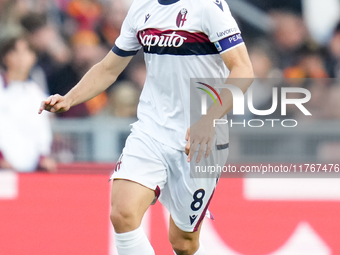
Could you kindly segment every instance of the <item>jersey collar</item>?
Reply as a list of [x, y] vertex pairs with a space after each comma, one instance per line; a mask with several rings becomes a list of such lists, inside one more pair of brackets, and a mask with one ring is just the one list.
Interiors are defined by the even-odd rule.
[[181, 0], [158, 0], [159, 4], [164, 5], [170, 5], [175, 3]]

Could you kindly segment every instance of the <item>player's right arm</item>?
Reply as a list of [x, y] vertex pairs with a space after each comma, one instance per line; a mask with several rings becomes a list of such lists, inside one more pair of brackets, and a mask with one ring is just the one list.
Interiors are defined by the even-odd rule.
[[102, 61], [92, 67], [84, 76], [77, 85], [64, 96], [56, 95], [51, 96], [41, 103], [39, 113], [45, 110], [55, 113], [63, 112], [68, 110], [71, 107], [86, 101], [94, 97], [107, 89], [111, 84], [115, 82], [120, 73], [124, 70], [134, 55], [137, 53], [141, 46], [137, 38], [137, 32], [138, 30], [136, 26], [138, 23], [135, 19], [135, 12], [139, 9], [138, 5], [139, 1], [135, 1], [132, 5], [123, 23], [120, 35], [117, 39], [113, 48]]
[[65, 96], [58, 95], [58, 94], [50, 96], [46, 100], [42, 102], [39, 110], [39, 114], [44, 110], [49, 111], [53, 113], [58, 113], [67, 111], [71, 107], [86, 101], [96, 96], [107, 89], [110, 85], [114, 83], [119, 75], [126, 67], [132, 58], [134, 56], [125, 57], [121, 57], [116, 54], [112, 51], [110, 51], [103, 60], [92, 67], [83, 77], [76, 86], [69, 91]]

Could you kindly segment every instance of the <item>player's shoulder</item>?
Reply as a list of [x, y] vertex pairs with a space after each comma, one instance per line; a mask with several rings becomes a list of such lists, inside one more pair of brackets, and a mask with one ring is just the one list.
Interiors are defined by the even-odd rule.
[[131, 9], [128, 11], [132, 12], [130, 11], [137, 11], [143, 8], [148, 8], [151, 6], [149, 5], [156, 4], [157, 2], [157, 0], [133, 0], [133, 1], [129, 9]]
[[131, 22], [136, 23], [139, 17], [149, 10], [153, 5], [157, 4], [157, 0], [134, 0], [129, 8], [127, 17]]
[[229, 11], [229, 7], [226, 1], [224, 0], [197, 0], [201, 2], [201, 5], [203, 9], [212, 9], [218, 11], [223, 11], [221, 12]]

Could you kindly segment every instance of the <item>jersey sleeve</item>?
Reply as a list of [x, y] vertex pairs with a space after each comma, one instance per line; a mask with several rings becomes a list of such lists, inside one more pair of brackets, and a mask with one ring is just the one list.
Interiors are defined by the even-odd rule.
[[114, 53], [122, 57], [132, 56], [135, 55], [142, 46], [140, 44], [137, 38], [137, 30], [135, 25], [134, 27], [134, 18], [133, 20], [134, 13], [134, 9], [132, 5], [122, 25], [120, 36], [118, 37], [112, 50]]
[[237, 24], [230, 11], [228, 4], [223, 0], [207, 0], [202, 16], [202, 28], [204, 33], [209, 37], [210, 41], [214, 43], [218, 51], [222, 53], [231, 49], [239, 45], [244, 43], [241, 34], [241, 32]]

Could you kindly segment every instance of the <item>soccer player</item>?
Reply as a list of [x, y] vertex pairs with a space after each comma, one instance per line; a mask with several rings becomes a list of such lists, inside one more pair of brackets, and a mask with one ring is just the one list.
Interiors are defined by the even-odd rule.
[[221, 145], [216, 139], [212, 120], [222, 118], [232, 107], [232, 96], [229, 90], [223, 89], [220, 94], [223, 105], [212, 105], [196, 123], [190, 126], [190, 78], [228, 78], [251, 78], [246, 81], [236, 84], [244, 93], [250, 85], [253, 77], [252, 67], [238, 27], [230, 12], [228, 5], [222, 0], [137, 0], [132, 5], [123, 24], [121, 33], [113, 48], [103, 60], [92, 68], [66, 96], [54, 95], [42, 102], [39, 112], [45, 110], [56, 113], [66, 111], [71, 107], [94, 97], [103, 91], [114, 82], [140, 48], [144, 50], [147, 69], [147, 76], [138, 107], [138, 120], [133, 126], [113, 175], [111, 211], [111, 220], [114, 227], [116, 244], [119, 255], [153, 255], [154, 251], [140, 225], [144, 214], [152, 202], [158, 197], [160, 201], [170, 212], [169, 236], [173, 249], [177, 255], [199, 255], [206, 254], [199, 242], [200, 227], [217, 183], [216, 178], [190, 178], [190, 162], [196, 164], [208, 164], [217, 161], [225, 165], [228, 149], [227, 137]]

